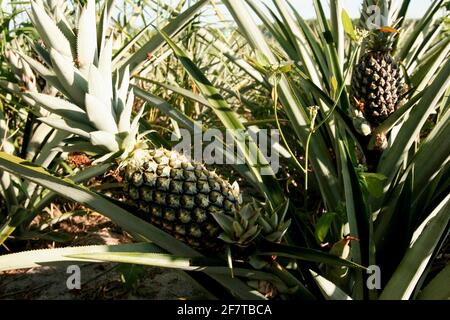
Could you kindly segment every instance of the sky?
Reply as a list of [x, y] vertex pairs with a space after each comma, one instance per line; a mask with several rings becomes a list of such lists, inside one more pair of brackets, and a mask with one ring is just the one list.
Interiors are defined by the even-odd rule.
[[[316, 17], [313, 4], [313, 0], [285, 0], [294, 6], [300, 15], [305, 19], [313, 19]], [[411, 0], [407, 14], [407, 18], [416, 19], [422, 17], [429, 7], [433, 0]], [[359, 18], [363, 0], [342, 0], [344, 9], [347, 11], [351, 18], [355, 19]], [[215, 17], [212, 10], [208, 10], [208, 13], [203, 13], [203, 21], [209, 23], [217, 21], [217, 17]], [[219, 4], [219, 8], [226, 18], [232, 20], [231, 15], [229, 15], [225, 6], [220, 4], [220, 0], [215, 0], [216, 3]], [[275, 9], [275, 7], [272, 0], [254, 0], [254, 1], [268, 4], [271, 8]], [[325, 13], [329, 13], [329, 6], [330, 0], [320, 0], [324, 6]], [[172, 3], [172, 4], [178, 2], [178, 0], [159, 0], [162, 1], [166, 1]], [[254, 19], [258, 24], [261, 21], [253, 14]], [[403, 1], [401, 0], [393, 0], [396, 1]]]
[[[432, 1], [430, 0], [411, 0], [411, 2], [408, 14], [408, 18], [418, 18], [422, 17]], [[286, 0], [297, 8], [302, 16], [307, 19], [314, 18], [315, 15], [312, 3], [313, 3], [313, 0]], [[343, 5], [345, 9], [353, 19], [359, 17], [360, 10], [361, 8], [362, 0], [343, 0]], [[329, 0], [326, 0], [321, 3], [326, 3], [328, 6]]]
[[[295, 7], [303, 18], [308, 19], [315, 18], [315, 13], [313, 5], [313, 0], [285, 0]], [[411, 0], [407, 17], [415, 19], [422, 17], [433, 0]], [[359, 18], [361, 6], [363, 0], [342, 0], [344, 8], [352, 18]], [[163, 2], [164, 2], [173, 6], [177, 4], [180, 0], [157, 0]], [[256, 2], [267, 3], [270, 7], [274, 8], [273, 1], [271, 0], [253, 0]], [[217, 19], [208, 14], [202, 16], [208, 22], [212, 22]], [[320, 0], [324, 5], [325, 12], [328, 12], [329, 2], [332, 0]], [[1, 7], [5, 10], [11, 0], [0, 1]], [[230, 18], [232, 17], [226, 13], [228, 12], [223, 5], [219, 5], [222, 12]], [[123, 0], [116, 0], [116, 4], [120, 4]], [[215, 0], [215, 2], [219, 4], [221, 0]], [[396, 1], [403, 1], [401, 0], [393, 0]], [[187, 2], [192, 2], [193, 0]]]

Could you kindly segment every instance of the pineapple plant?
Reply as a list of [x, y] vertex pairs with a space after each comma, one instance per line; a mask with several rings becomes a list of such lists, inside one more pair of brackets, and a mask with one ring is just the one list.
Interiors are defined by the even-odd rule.
[[[265, 68], [261, 70], [243, 60], [230, 59], [229, 64], [250, 71], [256, 84], [248, 92], [257, 91], [273, 98], [275, 121], [284, 130], [283, 147], [291, 148], [289, 162], [304, 152], [306, 157], [286, 167], [296, 178], [286, 182], [285, 195], [290, 202], [277, 208], [277, 200], [260, 210], [249, 205], [242, 206], [238, 189], [203, 166], [167, 149], [154, 149], [138, 129], [140, 113], [132, 121], [133, 90], [129, 91], [129, 71], [124, 67], [115, 75], [109, 59], [109, 44], [103, 31], [104, 21], [95, 29], [91, 2], [81, 14], [79, 22], [68, 28], [63, 18], [41, 1], [32, 3], [46, 6], [47, 18], [33, 7], [33, 19], [44, 42], [35, 48], [44, 59], [41, 63], [22, 55], [34, 70], [38, 71], [59, 90], [58, 98], [27, 91], [20, 93], [39, 113], [41, 121], [68, 134], [58, 148], [65, 152], [88, 152], [97, 165], [83, 170], [83, 177], [103, 174], [112, 162], [124, 189], [118, 192], [134, 213], [201, 251], [209, 247], [222, 248], [223, 241], [243, 248], [239, 253], [227, 251], [228, 257], [212, 254], [205, 257], [113, 204], [102, 196], [78, 185], [81, 181], [69, 176], [75, 183], [69, 183], [36, 166], [49, 167], [50, 162], [28, 164], [21, 158], [0, 154], [0, 168], [73, 200], [84, 204], [109, 217], [129, 233], [154, 242], [145, 244], [145, 250], [126, 247], [126, 253], [115, 254], [118, 246], [53, 249], [0, 256], [0, 271], [70, 258], [167, 266], [167, 260], [176, 262], [173, 266], [199, 269], [239, 298], [272, 298], [341, 299], [422, 299], [438, 283], [444, 286], [431, 291], [445, 292], [445, 271], [428, 283], [428, 269], [448, 233], [450, 197], [448, 193], [449, 154], [448, 137], [450, 67], [448, 34], [436, 12], [444, 7], [444, 0], [436, 0], [422, 19], [403, 26], [390, 21], [403, 21], [409, 1], [366, 0], [361, 20], [365, 29], [369, 29], [365, 9], [370, 5], [380, 6], [387, 18], [370, 34], [356, 68], [362, 38], [342, 10], [341, 1], [331, 1], [329, 20], [320, 1], [315, 2], [318, 23], [307, 24], [299, 13], [280, 0], [273, 1], [279, 20], [274, 21], [261, 10], [258, 14], [272, 35], [267, 35], [248, 10], [257, 11], [257, 4], [250, 1], [224, 0], [252, 51], [264, 55], [270, 68], [277, 69], [282, 61], [295, 61], [287, 72], [280, 72], [276, 81], [271, 81]], [[193, 52], [173, 43], [168, 43], [197, 85], [198, 92], [213, 106], [212, 111], [230, 114], [227, 101], [221, 99], [222, 86], [208, 82], [211, 72], [198, 66], [188, 57]], [[255, 179], [263, 194], [270, 200], [272, 187], [281, 181]], [[399, 64], [412, 89], [404, 95], [406, 103], [399, 109], [402, 82]], [[37, 211], [51, 201], [51, 196], [30, 200], [28, 207]], [[285, 242], [283, 224], [285, 216], [295, 218]], [[134, 88], [134, 93], [154, 105], [155, 96]], [[240, 121], [218, 116], [224, 127], [237, 127]], [[298, 200], [294, 188], [303, 188], [305, 206]], [[376, 266], [372, 271], [381, 274], [381, 278], [371, 276], [362, 266]], [[212, 190], [216, 182], [231, 190], [232, 197], [222, 189]], [[187, 90], [172, 85], [173, 92], [185, 97]], [[353, 70], [354, 76], [352, 92], [348, 90], [347, 81]], [[214, 290], [207, 278], [202, 283], [207, 290]], [[403, 31], [393, 43], [397, 33], [393, 28], [379, 26], [392, 26]], [[254, 105], [253, 99], [239, 102], [246, 106]], [[360, 136], [348, 127], [351, 119]], [[370, 149], [374, 141], [385, 148]], [[256, 118], [258, 126], [269, 119]], [[148, 78], [144, 71], [132, 73]], [[214, 37], [207, 45], [218, 45]], [[433, 128], [423, 125], [432, 121]], [[160, 254], [160, 247], [169, 253]]]
[[51, 82], [67, 100], [36, 92], [27, 91], [22, 94], [34, 101], [39, 106], [51, 113], [47, 116], [39, 118], [43, 123], [71, 135], [60, 149], [67, 152], [85, 152], [96, 156], [95, 164], [115, 162], [115, 173], [123, 184], [121, 199], [139, 215], [195, 249], [206, 250], [217, 250], [225, 244], [219, 237], [229, 242], [243, 244], [257, 236], [261, 229], [256, 225], [257, 215], [246, 213], [246, 217], [239, 216], [241, 199], [237, 183], [232, 185], [214, 172], [207, 170], [203, 164], [192, 161], [176, 151], [153, 148], [139, 132], [139, 122], [143, 109], [132, 119], [134, 100], [133, 90], [129, 90], [130, 74], [128, 68], [114, 80], [112, 62], [112, 40], [106, 37], [107, 30], [105, 21], [96, 26], [95, 2], [91, 0], [82, 8], [76, 27], [72, 28], [66, 20], [54, 20], [42, 1], [32, 1], [31, 18], [45, 45], [36, 47], [47, 65], [21, 53], [22, 58], [47, 80]]
[[354, 105], [374, 127], [378, 125], [388, 118], [397, 108], [399, 103], [403, 84], [400, 67], [391, 54], [392, 47], [397, 31], [392, 28], [384, 27], [370, 32], [366, 46], [366, 51], [361, 57], [354, 69], [351, 81], [352, 95], [352, 100]]

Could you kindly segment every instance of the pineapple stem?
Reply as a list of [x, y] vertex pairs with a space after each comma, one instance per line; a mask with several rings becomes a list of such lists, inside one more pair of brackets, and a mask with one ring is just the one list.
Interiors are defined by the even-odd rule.
[[[339, 91], [333, 106], [322, 121], [313, 129], [312, 133], [314, 133], [323, 125], [327, 122], [333, 113], [336, 108], [338, 104], [342, 94], [345, 87], [346, 80], [348, 77], [350, 73], [350, 69], [349, 67], [346, 71], [343, 81], [339, 89]], [[358, 52], [361, 46], [359, 43], [353, 52], [350, 60], [349, 65], [353, 65], [355, 61]]]
[[[308, 176], [309, 154], [309, 149], [312, 136], [320, 127], [326, 123], [334, 112], [339, 102], [345, 87], [346, 81], [350, 73], [350, 67], [346, 71], [344, 78], [340, 87], [336, 98], [334, 104], [325, 117], [316, 127], [315, 125], [315, 121], [318, 113], [316, 108], [311, 108], [311, 119], [308, 137], [307, 138], [305, 150], [305, 195], [305, 202], [306, 204], [308, 185], [309, 181]], [[353, 65], [356, 58], [356, 55], [359, 50], [361, 45], [358, 43], [355, 49], [352, 54], [349, 65]]]
[[285, 146], [292, 158], [300, 169], [300, 170], [306, 174], [306, 170], [300, 163], [297, 159], [290, 147], [283, 133], [278, 116], [277, 112], [278, 98], [278, 79], [276, 80], [274, 84], [272, 90], [272, 96], [274, 112], [275, 120], [278, 129], [281, 137]]

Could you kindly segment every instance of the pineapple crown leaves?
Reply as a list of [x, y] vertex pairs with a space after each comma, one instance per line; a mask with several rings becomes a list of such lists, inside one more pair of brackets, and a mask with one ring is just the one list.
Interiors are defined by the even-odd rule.
[[252, 203], [248, 203], [242, 207], [242, 209], [235, 213], [234, 217], [219, 213], [212, 213], [215, 219], [225, 232], [218, 237], [227, 243], [232, 244], [236, 244], [242, 246], [246, 246], [253, 242], [261, 234], [267, 241], [279, 242], [284, 236], [290, 226], [291, 220], [285, 220], [289, 205], [288, 201], [273, 210], [269, 208], [263, 208], [254, 201]]
[[219, 236], [220, 239], [227, 243], [242, 246], [247, 246], [259, 235], [262, 229], [257, 222], [261, 211], [252, 204], [250, 203], [243, 206], [239, 211], [235, 213], [234, 217], [218, 212], [213, 212], [212, 214], [214, 218], [224, 231]]
[[394, 28], [386, 26], [371, 31], [366, 39], [368, 44], [369, 49], [373, 51], [391, 51], [396, 38], [399, 33], [399, 31]]
[[389, 51], [391, 50], [398, 32], [395, 28], [396, 28], [400, 25], [401, 19], [399, 15], [401, 7], [400, 1], [390, 0], [364, 0], [361, 12], [360, 27], [370, 31], [369, 37], [366, 39], [370, 50], [377, 51]]
[[288, 229], [291, 223], [291, 219], [285, 220], [286, 216], [289, 206], [289, 201], [287, 200], [282, 204], [278, 207], [273, 210], [271, 210], [268, 208], [262, 211], [258, 218], [258, 222], [262, 227], [262, 234], [264, 238], [270, 241], [277, 242], [281, 241]]
[[[48, 67], [26, 55], [19, 53], [32, 68], [39, 73], [65, 96], [67, 100], [35, 92], [26, 92], [25, 95], [34, 100], [43, 108], [51, 112], [50, 116], [38, 118], [43, 122], [53, 127], [81, 137], [83, 141], [67, 145], [69, 150], [86, 151], [88, 145], [86, 141], [90, 143], [89, 152], [95, 151], [104, 156], [96, 161], [105, 161], [113, 157], [124, 159], [140, 144], [138, 133], [139, 125], [138, 121], [144, 109], [144, 107], [132, 121], [131, 117], [134, 100], [133, 90], [129, 91], [130, 75], [128, 68], [123, 71], [121, 82], [118, 74], [113, 84], [112, 61], [112, 41], [106, 38], [107, 22], [105, 17], [97, 26], [94, 0], [88, 0], [86, 6], [82, 8], [77, 23], [77, 30], [76, 34], [61, 30], [71, 30], [68, 22], [56, 19], [43, 4], [42, 0], [32, 1], [31, 18], [43, 41], [43, 45], [35, 45], [36, 51], [42, 56]], [[107, 10], [106, 5], [103, 10]], [[101, 16], [106, 17], [106, 13]]]
[[396, 27], [401, 21], [399, 15], [401, 8], [401, 1], [393, 0], [364, 0], [362, 5], [360, 23], [360, 27], [370, 30], [377, 29], [383, 26], [391, 26]]

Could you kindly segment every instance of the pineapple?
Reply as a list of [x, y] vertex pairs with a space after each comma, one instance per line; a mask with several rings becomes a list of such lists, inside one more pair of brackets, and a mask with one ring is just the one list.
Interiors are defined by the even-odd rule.
[[394, 29], [385, 27], [372, 32], [367, 43], [367, 50], [361, 57], [353, 72], [351, 83], [352, 100], [355, 107], [360, 111], [374, 128], [385, 120], [397, 109], [400, 98], [402, 87], [402, 77], [400, 68], [390, 53], [395, 31]]
[[127, 204], [139, 207], [142, 217], [171, 234], [176, 238], [185, 242], [197, 249], [215, 249], [218, 245], [217, 239], [221, 232], [221, 228], [214, 218], [216, 214], [234, 216], [239, 208], [239, 193], [237, 188], [221, 178], [214, 172], [208, 171], [202, 164], [189, 161], [186, 157], [177, 152], [163, 149], [155, 150], [141, 150], [137, 151], [126, 166], [121, 171], [126, 183], [124, 191], [127, 195]]
[[132, 119], [134, 100], [133, 90], [129, 90], [130, 73], [127, 67], [121, 77], [116, 75], [117, 80], [113, 80], [112, 51], [112, 40], [106, 37], [107, 30], [105, 21], [96, 26], [95, 1], [89, 0], [81, 12], [75, 27], [62, 17], [54, 20], [47, 4], [41, 1], [32, 1], [31, 19], [46, 45], [39, 50], [47, 66], [21, 53], [23, 59], [55, 86], [66, 99], [29, 91], [22, 94], [35, 101], [37, 105], [50, 112], [49, 116], [39, 118], [43, 123], [72, 135], [60, 149], [67, 152], [88, 152], [97, 156], [94, 163], [111, 162], [116, 163], [116, 173], [124, 183], [121, 197], [126, 204], [132, 206], [137, 214], [196, 249], [205, 250], [222, 248], [225, 242], [245, 245], [252, 241], [262, 229], [257, 224], [259, 212], [254, 210], [240, 210], [241, 199], [237, 183], [231, 184], [206, 168], [203, 164], [191, 161], [177, 152], [164, 149], [152, 149], [139, 132], [139, 122], [143, 109]]

